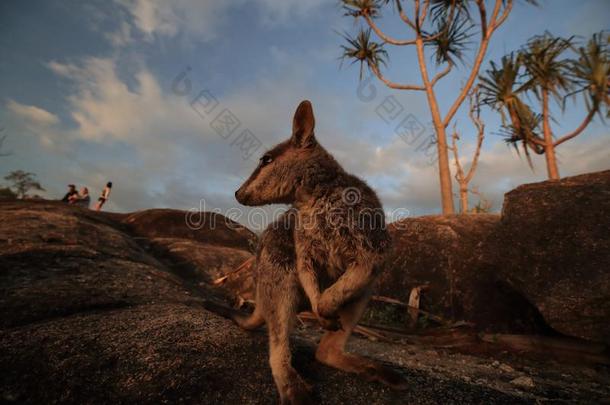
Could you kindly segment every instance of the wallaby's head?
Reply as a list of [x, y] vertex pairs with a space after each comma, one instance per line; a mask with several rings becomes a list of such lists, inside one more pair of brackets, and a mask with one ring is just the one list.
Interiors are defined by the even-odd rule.
[[310, 170], [311, 165], [321, 154], [321, 150], [314, 136], [315, 121], [311, 103], [306, 100], [300, 103], [294, 115], [292, 133], [290, 139], [277, 145], [263, 154], [257, 167], [245, 183], [235, 193], [236, 198], [241, 204], [253, 206], [278, 203], [288, 204], [294, 202], [298, 189], [303, 183], [303, 175]]

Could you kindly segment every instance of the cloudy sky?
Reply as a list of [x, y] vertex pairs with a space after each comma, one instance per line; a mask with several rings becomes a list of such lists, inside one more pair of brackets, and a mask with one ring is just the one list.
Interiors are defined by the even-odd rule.
[[[0, 3], [0, 128], [6, 137], [3, 149], [13, 153], [0, 159], [0, 175], [19, 168], [36, 173], [50, 198], [60, 198], [69, 182], [88, 186], [95, 197], [109, 179], [115, 183], [108, 210], [124, 212], [154, 207], [228, 209], [237, 206], [232, 194], [254, 168], [262, 150], [289, 136], [293, 111], [301, 99], [311, 99], [316, 113], [318, 139], [350, 171], [362, 177], [377, 189], [387, 210], [400, 209], [413, 215], [440, 213], [436, 166], [420, 142], [406, 142], [395, 130], [405, 117], [429, 128], [430, 119], [424, 93], [388, 90], [376, 81], [359, 83], [357, 67], [339, 63], [341, 39], [337, 32], [355, 32], [357, 25], [343, 14], [336, 0], [135, 0], [63, 1], [5, 0]], [[543, 0], [538, 8], [518, 2], [507, 22], [495, 33], [485, 65], [546, 30], [558, 35], [588, 36], [610, 26], [610, 3], [606, 0]], [[544, 161], [535, 159], [535, 172], [497, 135], [500, 120], [494, 113], [483, 111], [488, 131], [479, 167], [472, 183], [500, 210], [503, 193], [520, 184], [546, 179]], [[610, 167], [610, 128], [597, 120], [578, 138], [558, 149], [562, 177]], [[396, 81], [416, 83], [419, 75], [413, 48], [390, 49], [390, 62], [386, 74]], [[469, 58], [437, 87], [442, 111], [448, 110], [473, 58]], [[559, 135], [576, 127], [585, 114], [578, 98], [554, 126]], [[457, 127], [462, 133], [462, 156], [469, 159], [473, 144], [473, 130], [463, 110], [457, 116]], [[380, 24], [395, 36], [409, 37], [410, 32], [390, 9]], [[380, 112], [390, 96], [402, 106], [401, 114], [392, 120]], [[233, 119], [232, 132], [217, 124]]]

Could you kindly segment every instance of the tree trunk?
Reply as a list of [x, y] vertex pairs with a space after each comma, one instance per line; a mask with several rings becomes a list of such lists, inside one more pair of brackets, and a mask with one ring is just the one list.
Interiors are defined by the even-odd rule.
[[450, 215], [455, 213], [453, 198], [451, 173], [449, 163], [447, 143], [445, 128], [439, 110], [438, 105], [433, 88], [429, 80], [425, 61], [424, 46], [422, 38], [418, 35], [416, 43], [419, 64], [423, 82], [425, 89], [437, 138], [437, 147], [439, 176], [441, 192], [442, 211], [443, 215]]
[[462, 186], [461, 184], [460, 189], [460, 205], [461, 213], [463, 214], [467, 214], [469, 209], [468, 204], [468, 189], [466, 185]]
[[554, 180], [559, 180], [559, 173], [556, 158], [554, 144], [550, 126], [548, 90], [542, 88], [543, 116], [543, 128], [545, 147], [545, 153], [548, 175], [549, 179]]

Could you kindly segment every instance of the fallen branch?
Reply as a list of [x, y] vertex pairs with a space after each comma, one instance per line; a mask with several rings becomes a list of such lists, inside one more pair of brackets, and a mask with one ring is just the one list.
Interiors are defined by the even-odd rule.
[[[371, 329], [371, 328], [359, 325], [356, 325], [353, 332], [374, 340], [378, 340], [386, 342], [392, 342], [387, 337]], [[306, 322], [317, 323], [317, 318], [311, 311], [305, 311], [298, 314], [297, 318], [302, 322]]]
[[255, 258], [253, 257], [248, 259], [235, 269], [224, 275], [216, 279], [212, 282], [213, 285], [218, 286], [224, 284], [224, 283], [228, 278], [228, 277], [244, 270], [245, 269], [249, 269], [253, 264], [255, 260]]
[[446, 325], [450, 323], [441, 317], [421, 309], [400, 301], [393, 298], [382, 296], [372, 296], [371, 298], [373, 301], [382, 302], [404, 307], [420, 313], [424, 315], [428, 318], [442, 325]]
[[594, 363], [610, 365], [610, 356], [607, 345], [599, 343], [586, 342], [581, 340], [563, 337], [554, 337], [530, 335], [496, 334], [484, 334], [480, 337], [483, 342], [494, 344], [502, 345], [516, 351], [547, 355], [551, 354], [556, 357], [568, 357], [578, 360], [583, 360]]

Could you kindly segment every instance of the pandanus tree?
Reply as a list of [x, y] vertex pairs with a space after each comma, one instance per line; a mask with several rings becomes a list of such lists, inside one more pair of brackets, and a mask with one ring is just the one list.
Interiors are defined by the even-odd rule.
[[[545, 155], [548, 179], [559, 179], [559, 173], [555, 150], [557, 146], [581, 134], [591, 122], [597, 113], [602, 117], [602, 109], [609, 106], [610, 55], [607, 34], [603, 33], [594, 34], [585, 45], [577, 46], [573, 38], [553, 37], [550, 33], [534, 37], [515, 55], [511, 54], [503, 57], [499, 66], [492, 62], [490, 67], [480, 79], [484, 102], [501, 112], [504, 132], [508, 135], [507, 141], [514, 145], [521, 144], [529, 159], [529, 151]], [[559, 137], [555, 136], [551, 123], [557, 120], [552, 116], [550, 103], [552, 98], [563, 113], [565, 109], [566, 100], [579, 94], [584, 96], [586, 113], [580, 124], [573, 130]], [[540, 113], [536, 113], [532, 107], [524, 102], [526, 98], [538, 101]], [[510, 124], [505, 119], [506, 112], [510, 118]]]
[[518, 143], [522, 144], [526, 156], [531, 167], [529, 151], [532, 150], [539, 155], [545, 152], [539, 144], [542, 139], [536, 128], [540, 120], [538, 115], [533, 112], [528, 105], [524, 103], [522, 99], [525, 86], [520, 82], [521, 70], [521, 63], [519, 59], [513, 52], [502, 57], [499, 65], [491, 60], [490, 67], [479, 79], [479, 85], [482, 96], [481, 103], [492, 108], [500, 113], [503, 131], [507, 136], [506, 140], [517, 148]]
[[[391, 89], [425, 92], [436, 137], [442, 209], [444, 214], [454, 214], [454, 206], [448, 148], [447, 129], [474, 85], [493, 34], [507, 19], [513, 7], [513, 0], [356, 0], [342, 0], [346, 16], [352, 17], [364, 21], [357, 36], [345, 35], [347, 42], [343, 47], [343, 57], [360, 63], [361, 78], [364, 65], [383, 83]], [[421, 78], [421, 83], [415, 84], [398, 83], [385, 77], [383, 69], [388, 59], [387, 45], [396, 48], [412, 46], [416, 49], [417, 65]], [[444, 77], [448, 76], [466, 56], [472, 36], [476, 35], [475, 28], [479, 31], [479, 39], [477, 48], [474, 54], [472, 65], [468, 67], [464, 84], [446, 112], [442, 115], [437, 98], [436, 87]], [[389, 35], [382, 30], [379, 25], [383, 10], [393, 7], [409, 32], [411, 39], [401, 39]], [[429, 61], [431, 55], [436, 68], [433, 73]], [[380, 42], [374, 41], [373, 33]], [[535, 4], [534, 0], [526, 1]]]

